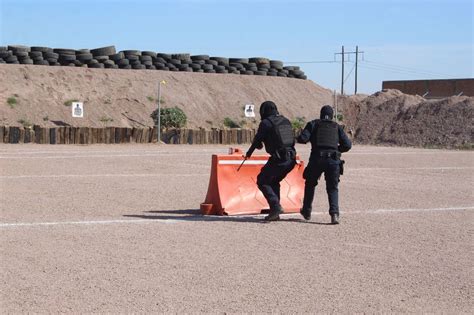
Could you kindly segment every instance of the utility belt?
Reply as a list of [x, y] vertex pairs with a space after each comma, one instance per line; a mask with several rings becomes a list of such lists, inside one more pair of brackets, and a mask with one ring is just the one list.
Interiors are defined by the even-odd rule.
[[341, 155], [341, 153], [337, 151], [317, 151], [315, 155], [320, 158], [326, 159], [329, 158], [336, 159], [336, 160], [340, 159]]
[[294, 159], [296, 158], [296, 151], [292, 148], [283, 148], [278, 150], [277, 150], [271, 154], [271, 157], [275, 159], [277, 159], [283, 161]]

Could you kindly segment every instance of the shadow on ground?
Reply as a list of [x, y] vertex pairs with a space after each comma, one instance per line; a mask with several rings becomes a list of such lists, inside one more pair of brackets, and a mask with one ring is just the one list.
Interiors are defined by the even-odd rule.
[[[202, 215], [199, 209], [180, 209], [178, 210], [159, 210], [147, 211], [143, 214], [125, 215], [122, 216], [126, 217], [155, 220], [168, 220], [191, 221], [216, 222], [232, 222], [253, 223], [268, 224], [277, 222], [268, 222], [264, 221], [264, 216], [226, 216], [206, 215]], [[322, 222], [308, 221], [298, 218], [287, 218], [283, 214], [278, 222], [300, 223], [305, 224], [330, 225], [330, 223]]]

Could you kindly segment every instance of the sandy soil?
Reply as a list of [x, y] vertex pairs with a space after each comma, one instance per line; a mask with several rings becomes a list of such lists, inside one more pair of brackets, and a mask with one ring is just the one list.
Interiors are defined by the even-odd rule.
[[[225, 117], [229, 117], [238, 123], [244, 121], [246, 127], [256, 126], [252, 119], [245, 118], [243, 109], [246, 104], [260, 105], [264, 100], [272, 100], [278, 105], [280, 112], [291, 119], [304, 116], [308, 119], [312, 119], [318, 115], [320, 107], [325, 104], [332, 104], [332, 92], [319, 86], [312, 81], [277, 77], [266, 77], [225, 74], [210, 74], [141, 70], [94, 69], [63, 67], [52, 67], [0, 64], [0, 125], [22, 125], [17, 121], [22, 120], [44, 126], [54, 126], [66, 123], [75, 126], [100, 127], [104, 126], [129, 127], [154, 126], [150, 114], [157, 108], [158, 82], [165, 79], [168, 83], [162, 87], [163, 107], [178, 107], [183, 109], [188, 117], [188, 127], [202, 127], [206, 128], [222, 126]], [[84, 118], [71, 118], [71, 107], [64, 105], [69, 100], [79, 100], [84, 102]], [[18, 102], [12, 109], [6, 100], [13, 96]]]
[[431, 147], [436, 146], [450, 148], [474, 148], [474, 106], [474, 97], [456, 96], [440, 99], [427, 100], [420, 96], [408, 95], [396, 90], [385, 90], [369, 96], [358, 95], [342, 98], [340, 102], [347, 130], [352, 130], [355, 141], [362, 144], [385, 144], [403, 146]]
[[[79, 146], [0, 145], [0, 255], [2, 267], [0, 271], [0, 300], [2, 313], [53, 312], [79, 313], [84, 312], [280, 312], [287, 313], [310, 312], [378, 313], [395, 312], [471, 313], [473, 306], [473, 290], [474, 152], [358, 146], [345, 156], [346, 172], [341, 181], [342, 225], [328, 226], [327, 203], [323, 185], [317, 189], [314, 218], [306, 223], [297, 215], [286, 215], [281, 222], [265, 224], [260, 216], [230, 217], [203, 217], [196, 213], [205, 196], [210, 168], [211, 154], [228, 152], [226, 146], [105, 145]], [[298, 146], [298, 151], [306, 161], [310, 147]]]

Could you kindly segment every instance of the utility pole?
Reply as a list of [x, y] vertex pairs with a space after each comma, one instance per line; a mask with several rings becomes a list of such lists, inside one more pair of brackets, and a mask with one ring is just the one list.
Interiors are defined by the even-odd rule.
[[342, 46], [342, 49], [340, 53], [336, 53], [333, 55], [341, 55], [341, 66], [342, 70], [341, 77], [341, 95], [344, 95], [344, 71], [345, 55], [348, 55], [348, 61], [350, 61], [350, 57], [351, 53], [356, 55], [355, 66], [355, 94], [357, 94], [357, 90], [358, 70], [358, 64], [359, 54], [363, 54], [364, 52], [358, 50], [358, 46], [356, 46], [356, 51], [351, 51], [345, 52], [344, 50], [344, 46]]
[[356, 53], [355, 70], [355, 89], [354, 94], [357, 94], [357, 79], [358, 71], [357, 73], [358, 69], [358, 46], [356, 46]]
[[342, 59], [341, 63], [342, 67], [341, 84], [341, 95], [344, 95], [344, 55], [345, 57], [344, 50], [344, 46], [342, 46], [342, 50], [341, 54], [342, 58], [341, 61]]

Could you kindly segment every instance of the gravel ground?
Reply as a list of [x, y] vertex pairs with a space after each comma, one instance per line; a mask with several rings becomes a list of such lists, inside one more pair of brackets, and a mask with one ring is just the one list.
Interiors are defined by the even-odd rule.
[[[307, 223], [297, 215], [285, 215], [281, 222], [263, 223], [263, 216], [213, 217], [200, 216], [197, 211], [206, 194], [212, 153], [226, 154], [228, 146], [99, 145], [83, 146], [0, 145], [0, 247], [1, 269], [0, 306], [2, 313], [157, 312], [344, 312], [402, 312], [471, 313], [473, 306], [474, 155], [473, 151], [456, 151], [358, 146], [345, 156], [346, 172], [341, 181], [341, 225], [328, 226], [327, 201], [323, 184], [316, 193], [313, 219]], [[302, 158], [308, 160], [309, 146], [297, 146]]]

